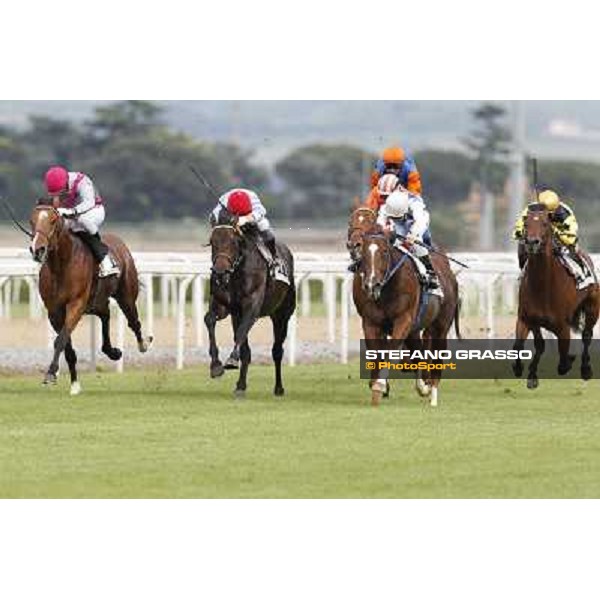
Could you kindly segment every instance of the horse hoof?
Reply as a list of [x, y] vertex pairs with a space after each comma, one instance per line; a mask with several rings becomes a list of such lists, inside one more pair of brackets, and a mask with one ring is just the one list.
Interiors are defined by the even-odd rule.
[[537, 377], [529, 377], [527, 381], [527, 385], [528, 389], [535, 389], [539, 386], [539, 382]]
[[110, 347], [111, 348], [102, 349], [103, 353], [111, 360], [113, 361], [117, 361], [121, 359], [122, 355], [122, 351], [118, 348]]
[[439, 403], [438, 400], [438, 388], [436, 387], [432, 387], [431, 391], [430, 402], [430, 406], [433, 407], [437, 407]]
[[415, 387], [417, 392], [420, 396], [424, 398], [430, 396], [432, 390], [431, 386], [421, 379], [417, 379]]
[[220, 377], [224, 374], [225, 370], [222, 364], [220, 362], [216, 364], [211, 366], [210, 370], [210, 374], [211, 378], [216, 378]]
[[586, 381], [592, 378], [593, 374], [593, 372], [591, 366], [587, 365], [588, 366], [582, 366], [581, 371], [581, 378]]
[[382, 392], [381, 390], [372, 388], [371, 393], [371, 405], [374, 406], [379, 406], [381, 401], [382, 396]]
[[138, 342], [138, 348], [140, 353], [146, 353], [150, 348], [152, 344], [153, 340], [153, 336], [148, 336], [148, 337], [140, 342]]
[[519, 363], [513, 363], [512, 367], [513, 373], [515, 377], [519, 378], [522, 376], [523, 372], [523, 365]]
[[57, 375], [49, 372], [45, 375], [43, 382], [44, 385], [55, 385], [57, 382]]
[[226, 362], [224, 368], [227, 370], [235, 370], [239, 368], [239, 359], [236, 359], [232, 357], [230, 357]]
[[70, 391], [70, 395], [73, 396], [79, 395], [81, 393], [82, 389], [80, 384], [79, 381], [75, 381], [71, 383]]
[[246, 395], [246, 390], [244, 389], [235, 389], [234, 392], [234, 397], [237, 399], [244, 399]]
[[275, 396], [280, 397], [284, 396], [285, 392], [284, 388], [282, 387], [275, 387], [273, 393]]

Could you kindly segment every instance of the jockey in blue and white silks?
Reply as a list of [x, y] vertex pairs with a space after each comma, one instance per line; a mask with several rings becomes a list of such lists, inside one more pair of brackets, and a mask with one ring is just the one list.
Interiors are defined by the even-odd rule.
[[398, 189], [389, 195], [379, 210], [378, 223], [388, 230], [392, 230], [397, 237], [393, 244], [400, 249], [407, 250], [422, 263], [425, 268], [427, 277], [426, 284], [429, 290], [439, 289], [439, 281], [433, 267], [427, 246], [431, 246], [431, 235], [429, 229], [430, 215], [422, 198], [403, 189]]

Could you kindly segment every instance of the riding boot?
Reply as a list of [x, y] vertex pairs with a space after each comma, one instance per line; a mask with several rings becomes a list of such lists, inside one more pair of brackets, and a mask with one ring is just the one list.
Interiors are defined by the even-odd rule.
[[439, 280], [431, 262], [431, 259], [429, 255], [427, 255], [419, 258], [426, 268], [427, 272], [427, 285], [428, 289], [433, 290], [439, 288], [440, 286]]
[[263, 240], [268, 249], [271, 254], [272, 261], [275, 261], [277, 257], [276, 244], [275, 237], [271, 230], [268, 229], [260, 232]]
[[99, 234], [93, 235], [86, 231], [77, 232], [77, 235], [91, 251], [97, 263], [101, 263], [108, 253], [109, 249], [101, 240]]
[[91, 234], [86, 231], [81, 232], [76, 233], [88, 247], [91, 251], [96, 261], [100, 265], [99, 273], [99, 277], [103, 278], [111, 275], [115, 275], [119, 274], [119, 269], [110, 256], [108, 247], [101, 239], [99, 233]]

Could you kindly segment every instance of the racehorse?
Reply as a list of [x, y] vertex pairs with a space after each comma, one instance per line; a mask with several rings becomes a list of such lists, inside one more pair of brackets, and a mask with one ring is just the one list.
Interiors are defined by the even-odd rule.
[[137, 271], [132, 257], [126, 245], [116, 236], [107, 233], [103, 238], [120, 269], [120, 275], [101, 279], [97, 277], [98, 266], [90, 251], [76, 234], [70, 233], [65, 220], [54, 207], [41, 202], [33, 210], [29, 219], [33, 233], [30, 251], [35, 261], [42, 264], [39, 276], [39, 291], [48, 313], [49, 320], [57, 335], [54, 345], [54, 354], [44, 379], [45, 384], [56, 384], [60, 356], [63, 351], [70, 371], [71, 383], [70, 394], [75, 395], [81, 391], [76, 368], [77, 356], [71, 341], [71, 335], [84, 314], [93, 314], [100, 318], [102, 325], [102, 351], [114, 362], [122, 357], [121, 350], [112, 346], [110, 339], [110, 321], [109, 298], [113, 296], [125, 315], [129, 326], [135, 334], [140, 352], [146, 352], [153, 339], [143, 337], [136, 305], [139, 288]]
[[[241, 369], [235, 390], [235, 396], [243, 397], [247, 386], [247, 371], [252, 358], [248, 338], [249, 332], [258, 318], [269, 315], [272, 322], [274, 339], [272, 349], [272, 357], [275, 367], [275, 378], [274, 395], [284, 396], [281, 365], [283, 356], [283, 344], [287, 336], [288, 322], [296, 307], [296, 292], [294, 278], [294, 263], [292, 254], [285, 244], [277, 242], [277, 254], [285, 264], [290, 284], [277, 280], [270, 272], [261, 247], [258, 230], [253, 226], [246, 225], [242, 231], [237, 225], [237, 219], [223, 210], [218, 222], [213, 228], [210, 239], [212, 260], [209, 309], [205, 316], [205, 323], [209, 332], [211, 362], [210, 373], [212, 378], [221, 376], [226, 369]], [[221, 362], [215, 336], [216, 322], [231, 314], [234, 337], [234, 347], [224, 366]]]
[[[446, 257], [440, 254], [432, 254], [432, 261], [439, 278], [444, 297], [429, 294], [428, 303], [422, 302], [422, 290], [417, 269], [409, 255], [392, 245], [382, 226], [376, 225], [362, 235], [363, 252], [358, 272], [353, 277], [353, 298], [362, 322], [367, 349], [375, 349], [379, 341], [390, 335], [397, 349], [404, 344], [410, 349], [446, 350], [449, 330], [454, 320], [456, 335], [460, 337], [458, 316], [459, 310], [458, 284]], [[417, 390], [421, 396], [430, 395], [430, 405], [436, 406], [438, 402], [438, 389], [441, 377], [441, 370], [434, 370], [427, 378], [426, 384], [417, 376]], [[385, 379], [380, 378], [380, 368], [371, 369], [371, 405], [378, 405], [386, 385]]]
[[[583, 347], [581, 362], [581, 377], [585, 380], [592, 378], [589, 349], [592, 338], [593, 328], [598, 319], [600, 308], [600, 287], [594, 283], [582, 290], [578, 290], [574, 279], [556, 257], [554, 249], [558, 242], [554, 240], [551, 220], [546, 207], [541, 204], [531, 204], [526, 217], [523, 236], [523, 245], [527, 255], [527, 261], [520, 283], [518, 312], [514, 350], [522, 350], [530, 330], [534, 338], [535, 354], [529, 366], [527, 386], [531, 390], [538, 386], [537, 366], [545, 349], [545, 342], [541, 332], [542, 327], [558, 337], [559, 360], [558, 374], [563, 375], [569, 372], [576, 356], [569, 354], [571, 328], [578, 330], [583, 323], [582, 335]], [[513, 364], [513, 373], [519, 378], [523, 372], [523, 365], [519, 357]], [[582, 254], [593, 274], [594, 268], [588, 255]]]

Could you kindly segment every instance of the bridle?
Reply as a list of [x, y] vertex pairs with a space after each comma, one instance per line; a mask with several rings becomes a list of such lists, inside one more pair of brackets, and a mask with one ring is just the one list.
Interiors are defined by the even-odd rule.
[[386, 270], [380, 285], [382, 289], [391, 279], [398, 270], [408, 258], [408, 254], [403, 254], [395, 264], [393, 264], [393, 260], [392, 247], [388, 239], [384, 233], [378, 233], [374, 234], [368, 234], [364, 240], [367, 245], [369, 240], [382, 240], [385, 242]]
[[49, 247], [52, 246], [52, 239], [58, 227], [61, 222], [61, 217], [57, 210], [53, 206], [47, 205], [36, 206], [35, 209], [36, 211], [49, 210], [56, 214], [58, 217], [49, 232], [47, 233], [36, 227], [33, 232], [32, 239], [35, 239], [35, 235], [39, 235], [45, 238]]
[[376, 222], [377, 214], [373, 209], [366, 207], [359, 207], [352, 213], [349, 225], [348, 233], [347, 246], [348, 250], [353, 250], [355, 247], [360, 245], [358, 241], [353, 243], [352, 239], [355, 234], [362, 231], [363, 227], [360, 225], [352, 225], [353, 220], [354, 222], [355, 215], [359, 215], [361, 213], [366, 213], [372, 217], [372, 223], [369, 224], [371, 225]]
[[[224, 275], [232, 275], [241, 263], [243, 257], [241, 253], [235, 258], [224, 252], [218, 252], [213, 256], [211, 268], [211, 273], [221, 276]], [[228, 269], [222, 270], [218, 270], [215, 268], [215, 264], [219, 257], [226, 259], [230, 266]], [[213, 232], [217, 229], [230, 229], [239, 235], [238, 229], [231, 225], [217, 225], [213, 228]], [[212, 234], [211, 236], [211, 244], [212, 242]]]

